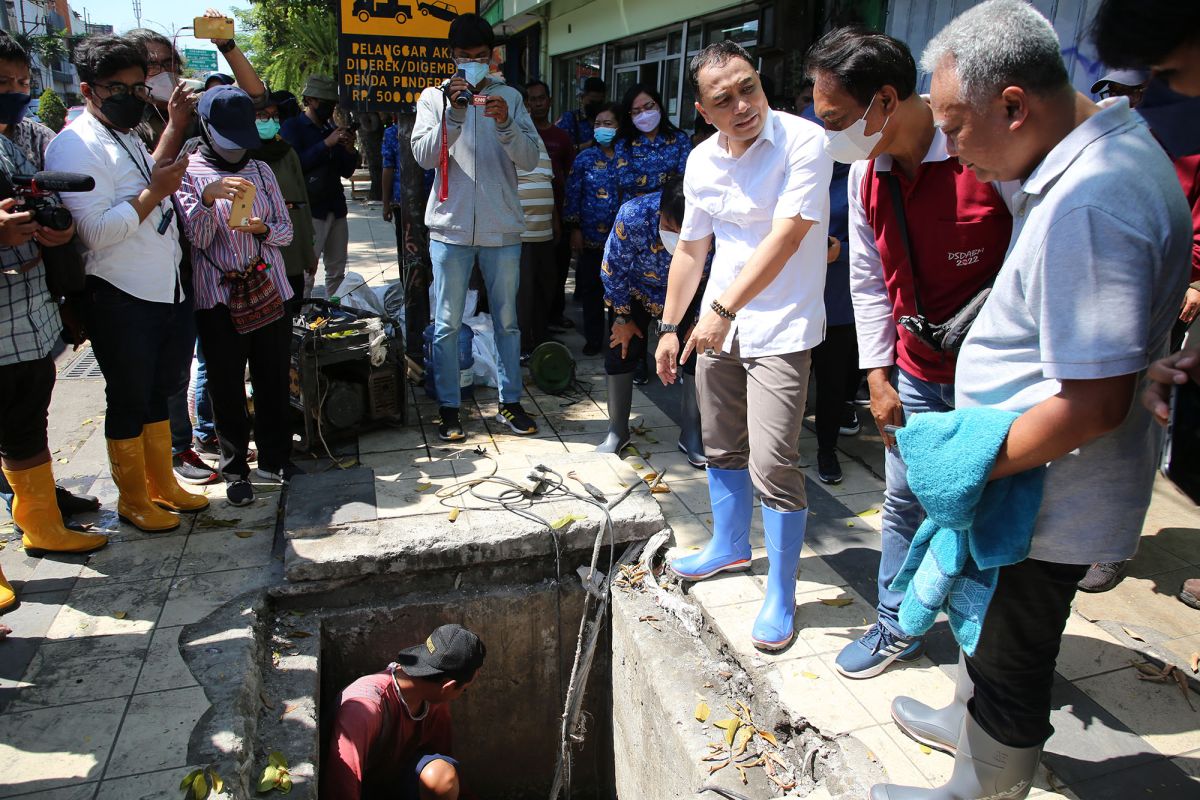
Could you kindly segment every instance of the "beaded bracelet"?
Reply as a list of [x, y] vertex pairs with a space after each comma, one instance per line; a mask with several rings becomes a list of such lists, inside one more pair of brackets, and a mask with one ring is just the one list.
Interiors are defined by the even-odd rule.
[[730, 311], [724, 306], [714, 299], [709, 307], [719, 316], [727, 320], [733, 321], [737, 315], [735, 313]]

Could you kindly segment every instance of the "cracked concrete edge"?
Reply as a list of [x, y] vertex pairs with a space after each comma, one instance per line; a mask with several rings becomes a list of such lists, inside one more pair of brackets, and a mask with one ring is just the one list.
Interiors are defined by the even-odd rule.
[[[774, 731], [781, 742], [786, 739], [796, 743], [800, 768], [807, 761], [809, 750], [817, 750], [810, 776], [801, 773], [799, 785], [793, 792], [800, 797], [822, 785], [834, 800], [858, 800], [869, 795], [872, 784], [886, 782], [886, 773], [865, 745], [851, 734], [830, 734], [813, 725], [808, 719], [787, 708], [772, 685], [768, 674], [769, 666], [742, 655], [727, 641], [704, 604], [691, 595], [668, 589], [664, 588], [683, 602], [699, 609], [704, 621], [699, 638], [708, 652], [726, 663], [734, 666], [733, 675], [729, 682], [739, 698], [746, 702], [763, 728]], [[672, 620], [670, 624], [678, 626], [678, 620]], [[669, 544], [659, 552], [665, 554]]]
[[[403, 519], [403, 534], [397, 536], [400, 520], [384, 520], [346, 524], [330, 535], [314, 538], [288, 538], [285, 545], [285, 577], [292, 583], [347, 578], [364, 575], [394, 573], [411, 574], [550, 557], [556, 553], [555, 539], [544, 526], [518, 517], [497, 519], [497, 526], [488, 530], [458, 526], [439, 513]], [[616, 543], [647, 539], [665, 525], [660, 507], [649, 495], [633, 495], [613, 512]], [[573, 522], [557, 532], [557, 549], [565, 554], [591, 549], [604, 522], [590, 518]]]
[[188, 748], [188, 761], [193, 764], [214, 765], [226, 784], [225, 792], [218, 796], [240, 800], [254, 796], [253, 788], [257, 783], [254, 754], [250, 748], [256, 740], [256, 714], [262, 683], [262, 674], [259, 665], [264, 642], [266, 601], [264, 589], [237, 596], [200, 621], [184, 627], [179, 640], [180, 653], [211, 705], [192, 731]]

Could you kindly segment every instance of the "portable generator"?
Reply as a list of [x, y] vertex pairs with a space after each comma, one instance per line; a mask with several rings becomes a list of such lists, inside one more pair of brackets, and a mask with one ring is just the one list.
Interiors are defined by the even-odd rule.
[[374, 426], [407, 422], [405, 371], [402, 345], [398, 337], [399, 327], [394, 321], [364, 310], [339, 306], [320, 299], [309, 299], [293, 322], [289, 400], [302, 418], [300, 430], [302, 448], [314, 452], [330, 441], [342, 439]]

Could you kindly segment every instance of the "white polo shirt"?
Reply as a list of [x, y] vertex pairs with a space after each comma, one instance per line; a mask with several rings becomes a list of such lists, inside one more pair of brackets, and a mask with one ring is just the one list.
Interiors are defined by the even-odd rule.
[[167, 199], [142, 222], [130, 202], [147, 187], [154, 161], [141, 139], [135, 133], [121, 133], [108, 129], [87, 110], [51, 141], [46, 153], [46, 169], [84, 173], [94, 177], [96, 184], [94, 191], [61, 194], [62, 203], [72, 212], [80, 239], [86, 247], [84, 256], [86, 273], [99, 277], [121, 290], [145, 301], [171, 303], [180, 299], [178, 268], [182, 257], [176, 215], [172, 211], [170, 223], [161, 234], [158, 230], [164, 214], [173, 207]]
[[759, 357], [805, 351], [823, 342], [825, 331], [824, 286], [832, 161], [824, 150], [822, 128], [802, 118], [771, 110], [760, 137], [738, 158], [729, 152], [725, 135], [710, 137], [690, 154], [685, 175], [686, 211], [679, 238], [692, 242], [714, 234], [716, 248], [702, 311], [726, 290], [768, 234], [775, 219], [801, 218], [815, 223], [773, 282], [739, 311], [722, 349], [729, 352], [736, 334], [741, 357]]

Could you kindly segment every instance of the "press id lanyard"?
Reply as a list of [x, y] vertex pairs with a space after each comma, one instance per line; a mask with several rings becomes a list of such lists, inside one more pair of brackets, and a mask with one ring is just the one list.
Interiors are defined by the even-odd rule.
[[[148, 170], [144, 157], [135, 156], [132, 150], [126, 145], [121, 136], [110, 127], [105, 125], [110, 135], [132, 160], [139, 173], [146, 181], [148, 187], [152, 182], [152, 170]], [[156, 230], [158, 234], [164, 235], [168, 229], [174, 214], [173, 207], [168, 201], [167, 208], [163, 209], [162, 203], [158, 204], [158, 208], [162, 216]]]

